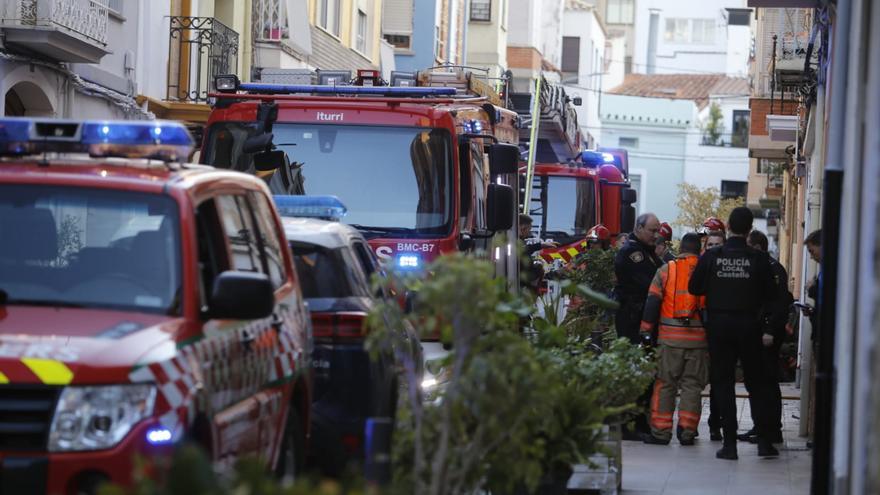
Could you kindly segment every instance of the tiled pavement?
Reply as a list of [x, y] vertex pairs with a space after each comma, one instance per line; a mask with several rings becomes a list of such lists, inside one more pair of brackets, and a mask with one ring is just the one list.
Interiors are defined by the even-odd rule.
[[[739, 461], [717, 460], [714, 455], [721, 443], [709, 441], [708, 417], [709, 401], [705, 398], [697, 445], [683, 448], [674, 440], [667, 446], [646, 445], [639, 442], [623, 441], [623, 494], [630, 495], [690, 494], [711, 495], [804, 495], [809, 493], [811, 453], [806, 447], [806, 439], [798, 436], [799, 401], [788, 399], [783, 402], [785, 445], [780, 449], [781, 457], [774, 459], [757, 458], [757, 445], [740, 442], [738, 446]], [[744, 431], [752, 427], [748, 401], [740, 387], [737, 400], [740, 430]], [[788, 388], [782, 392], [785, 397], [798, 394], [796, 390]]]

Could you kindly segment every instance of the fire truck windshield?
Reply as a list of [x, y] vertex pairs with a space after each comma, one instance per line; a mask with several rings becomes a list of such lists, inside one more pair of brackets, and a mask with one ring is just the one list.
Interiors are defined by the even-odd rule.
[[286, 152], [290, 161], [289, 176], [280, 170], [268, 176], [254, 168], [253, 155], [243, 151], [243, 143], [253, 132], [253, 124], [229, 122], [220, 122], [213, 125], [209, 132], [204, 161], [208, 164], [263, 176], [275, 194], [336, 195], [345, 205], [348, 213], [340, 221], [359, 226], [367, 237], [433, 237], [447, 234], [451, 228], [452, 210], [452, 175], [450, 134], [443, 129], [361, 125], [275, 123], [272, 130], [276, 147]]
[[584, 237], [586, 233], [596, 222], [595, 191], [592, 180], [557, 176], [534, 176], [530, 214], [533, 218], [533, 228], [539, 231], [541, 237], [563, 243], [567, 243]]
[[179, 314], [180, 267], [178, 203], [163, 195], [92, 188], [57, 186], [3, 185], [0, 189], [0, 256], [0, 288], [5, 294], [7, 304], [118, 309], [167, 314]]

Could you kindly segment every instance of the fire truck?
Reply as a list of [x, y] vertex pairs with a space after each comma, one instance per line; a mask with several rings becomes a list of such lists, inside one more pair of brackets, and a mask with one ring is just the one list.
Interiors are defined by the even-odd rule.
[[540, 85], [538, 115], [532, 116], [532, 93], [512, 93], [511, 100], [513, 109], [519, 113], [523, 123], [519, 130], [521, 147], [527, 150], [531, 146], [531, 126], [537, 124], [532, 181], [528, 199], [526, 195], [527, 163], [521, 165], [520, 185], [521, 209], [528, 200], [528, 214], [533, 217], [535, 234], [543, 239], [552, 239], [563, 247], [552, 251], [568, 261], [578, 249], [588, 230], [598, 224], [603, 224], [613, 234], [631, 231], [633, 227], [635, 194], [629, 183], [625, 150], [605, 149], [598, 151], [586, 149], [574, 106], [580, 104], [580, 98], [570, 98], [561, 86], [544, 83]]
[[518, 281], [515, 220], [517, 171], [519, 156], [518, 114], [507, 109], [489, 84], [465, 70], [444, 68], [413, 73], [392, 72], [390, 84], [382, 80], [378, 71], [360, 70], [354, 77], [346, 71], [288, 72], [285, 79], [272, 82], [242, 83], [235, 75], [215, 78], [216, 101], [207, 125], [201, 161], [212, 166], [248, 172], [265, 178], [274, 194], [336, 195], [349, 210], [343, 221], [361, 230], [380, 259], [401, 269], [416, 270], [443, 253], [478, 251], [494, 259], [497, 270], [514, 288]]

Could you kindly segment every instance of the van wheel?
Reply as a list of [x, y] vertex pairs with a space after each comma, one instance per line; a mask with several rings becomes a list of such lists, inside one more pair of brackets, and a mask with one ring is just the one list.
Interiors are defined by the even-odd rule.
[[303, 471], [305, 459], [305, 438], [302, 424], [297, 409], [291, 405], [289, 410], [282, 443], [275, 469], [275, 474], [283, 486], [287, 486], [292, 485]]

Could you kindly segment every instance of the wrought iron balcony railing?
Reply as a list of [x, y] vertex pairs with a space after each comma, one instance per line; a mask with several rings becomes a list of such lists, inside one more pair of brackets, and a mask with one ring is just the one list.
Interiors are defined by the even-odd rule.
[[50, 28], [62, 30], [103, 46], [107, 45], [108, 21], [108, 9], [107, 0], [0, 0], [0, 22], [5, 26]]
[[214, 90], [214, 76], [237, 72], [239, 41], [239, 34], [215, 18], [207, 17], [194, 17], [172, 16], [170, 22], [169, 67], [167, 89], [167, 99], [173, 101], [203, 102], [207, 100], [209, 92]]

